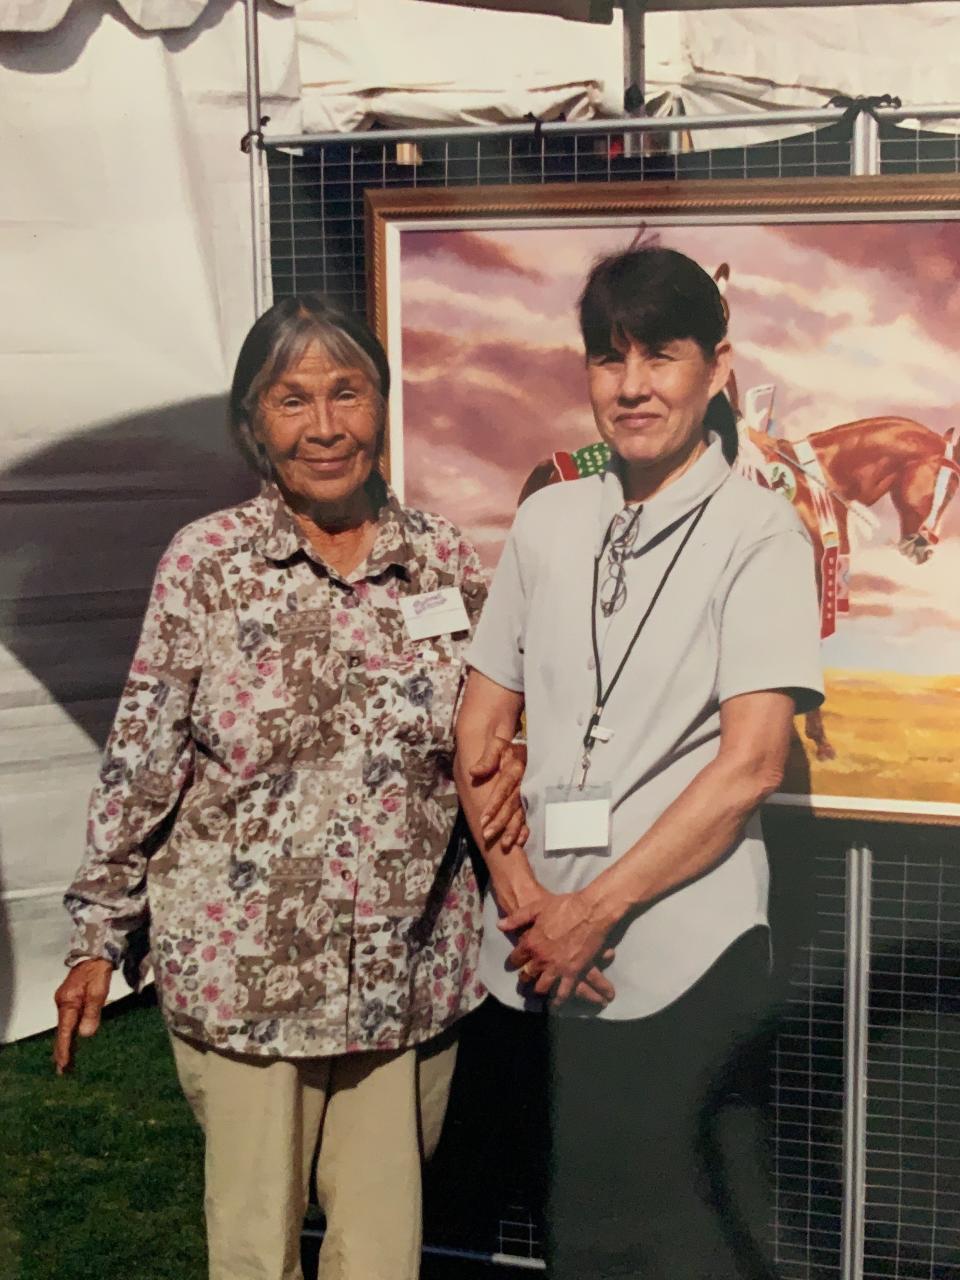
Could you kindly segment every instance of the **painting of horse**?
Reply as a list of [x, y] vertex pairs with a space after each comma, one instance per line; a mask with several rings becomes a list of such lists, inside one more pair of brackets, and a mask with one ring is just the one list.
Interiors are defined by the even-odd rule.
[[388, 233], [371, 233], [373, 312], [397, 376], [390, 404], [390, 477], [407, 502], [454, 518], [492, 572], [521, 495], [604, 465], [588, 401], [575, 303], [594, 259], [630, 245], [640, 228], [714, 272], [728, 305], [735, 372], [724, 391], [738, 426], [738, 470], [792, 502], [813, 540], [818, 576], [827, 698], [822, 713], [800, 725], [781, 801], [829, 814], [960, 823], [960, 771], [953, 746], [960, 699], [960, 391], [960, 222], [948, 194], [906, 191], [899, 203], [881, 183], [882, 211], [846, 195], [824, 195], [816, 183], [792, 184], [809, 202], [791, 214], [782, 195], [774, 213], [765, 214], [762, 193], [745, 208], [734, 183], [701, 185], [724, 189], [723, 198], [686, 199], [693, 183], [683, 183], [684, 200], [636, 190], [599, 214], [587, 199], [559, 215], [560, 194], [499, 192], [490, 217], [484, 192], [450, 195], [385, 194], [380, 200], [404, 207]]

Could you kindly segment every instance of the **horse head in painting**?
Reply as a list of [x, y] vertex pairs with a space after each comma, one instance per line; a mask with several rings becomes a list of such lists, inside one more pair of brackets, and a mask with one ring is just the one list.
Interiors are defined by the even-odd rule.
[[910, 560], [921, 565], [930, 559], [939, 540], [945, 512], [960, 486], [960, 427], [953, 426], [944, 433], [942, 453], [934, 452], [935, 471], [931, 489], [929, 465], [921, 481], [912, 492], [908, 485], [905, 492], [898, 490], [892, 496], [901, 521], [901, 534], [897, 548]]

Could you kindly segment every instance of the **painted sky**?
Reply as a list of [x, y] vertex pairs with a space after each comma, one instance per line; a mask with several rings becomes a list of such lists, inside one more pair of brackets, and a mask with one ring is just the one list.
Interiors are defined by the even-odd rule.
[[[584, 276], [595, 257], [630, 244], [638, 227], [621, 225], [461, 231], [405, 231], [401, 238], [402, 353], [391, 351], [391, 362], [403, 368], [402, 435], [407, 502], [448, 515], [476, 542], [487, 564], [495, 564], [523, 481], [535, 463], [559, 448], [575, 448], [595, 438], [574, 311]], [[712, 272], [721, 261], [730, 264], [731, 335], [740, 394], [758, 383], [776, 385], [776, 431], [792, 440], [856, 418], [883, 415], [909, 416], [941, 432], [954, 425], [960, 412], [960, 222], [845, 223], [793, 225], [651, 227], [661, 243], [687, 252]], [[926, 566], [913, 565], [896, 551], [897, 522], [886, 498], [873, 510], [881, 525], [852, 555], [852, 612], [825, 646], [826, 664], [846, 669], [953, 675], [960, 668], [960, 498], [947, 513], [941, 545]]]

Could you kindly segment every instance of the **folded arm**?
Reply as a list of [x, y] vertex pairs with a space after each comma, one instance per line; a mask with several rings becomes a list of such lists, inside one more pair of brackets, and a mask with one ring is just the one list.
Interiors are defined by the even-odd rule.
[[544, 904], [531, 904], [509, 914], [500, 924], [505, 931], [525, 929], [510, 960], [538, 974], [536, 988], [541, 994], [556, 988], [556, 1000], [563, 1001], [585, 966], [591, 963], [611, 932], [625, 917], [712, 870], [728, 852], [757, 808], [781, 783], [789, 746], [795, 703], [788, 691], [762, 691], [733, 697], [720, 706], [721, 739], [717, 757], [705, 766], [661, 816], [624, 854], [578, 893], [558, 896]]

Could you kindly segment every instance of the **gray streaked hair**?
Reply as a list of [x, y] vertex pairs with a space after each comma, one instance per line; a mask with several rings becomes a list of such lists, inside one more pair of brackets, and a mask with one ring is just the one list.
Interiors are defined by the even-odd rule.
[[390, 378], [388, 362], [382, 345], [361, 319], [318, 293], [283, 299], [259, 318], [246, 337], [238, 358], [229, 400], [229, 418], [232, 434], [245, 459], [264, 478], [272, 478], [272, 472], [265, 451], [255, 435], [261, 397], [284, 373], [297, 363], [310, 345], [316, 341], [333, 360], [344, 367], [360, 369], [368, 376], [379, 397], [381, 448]]

